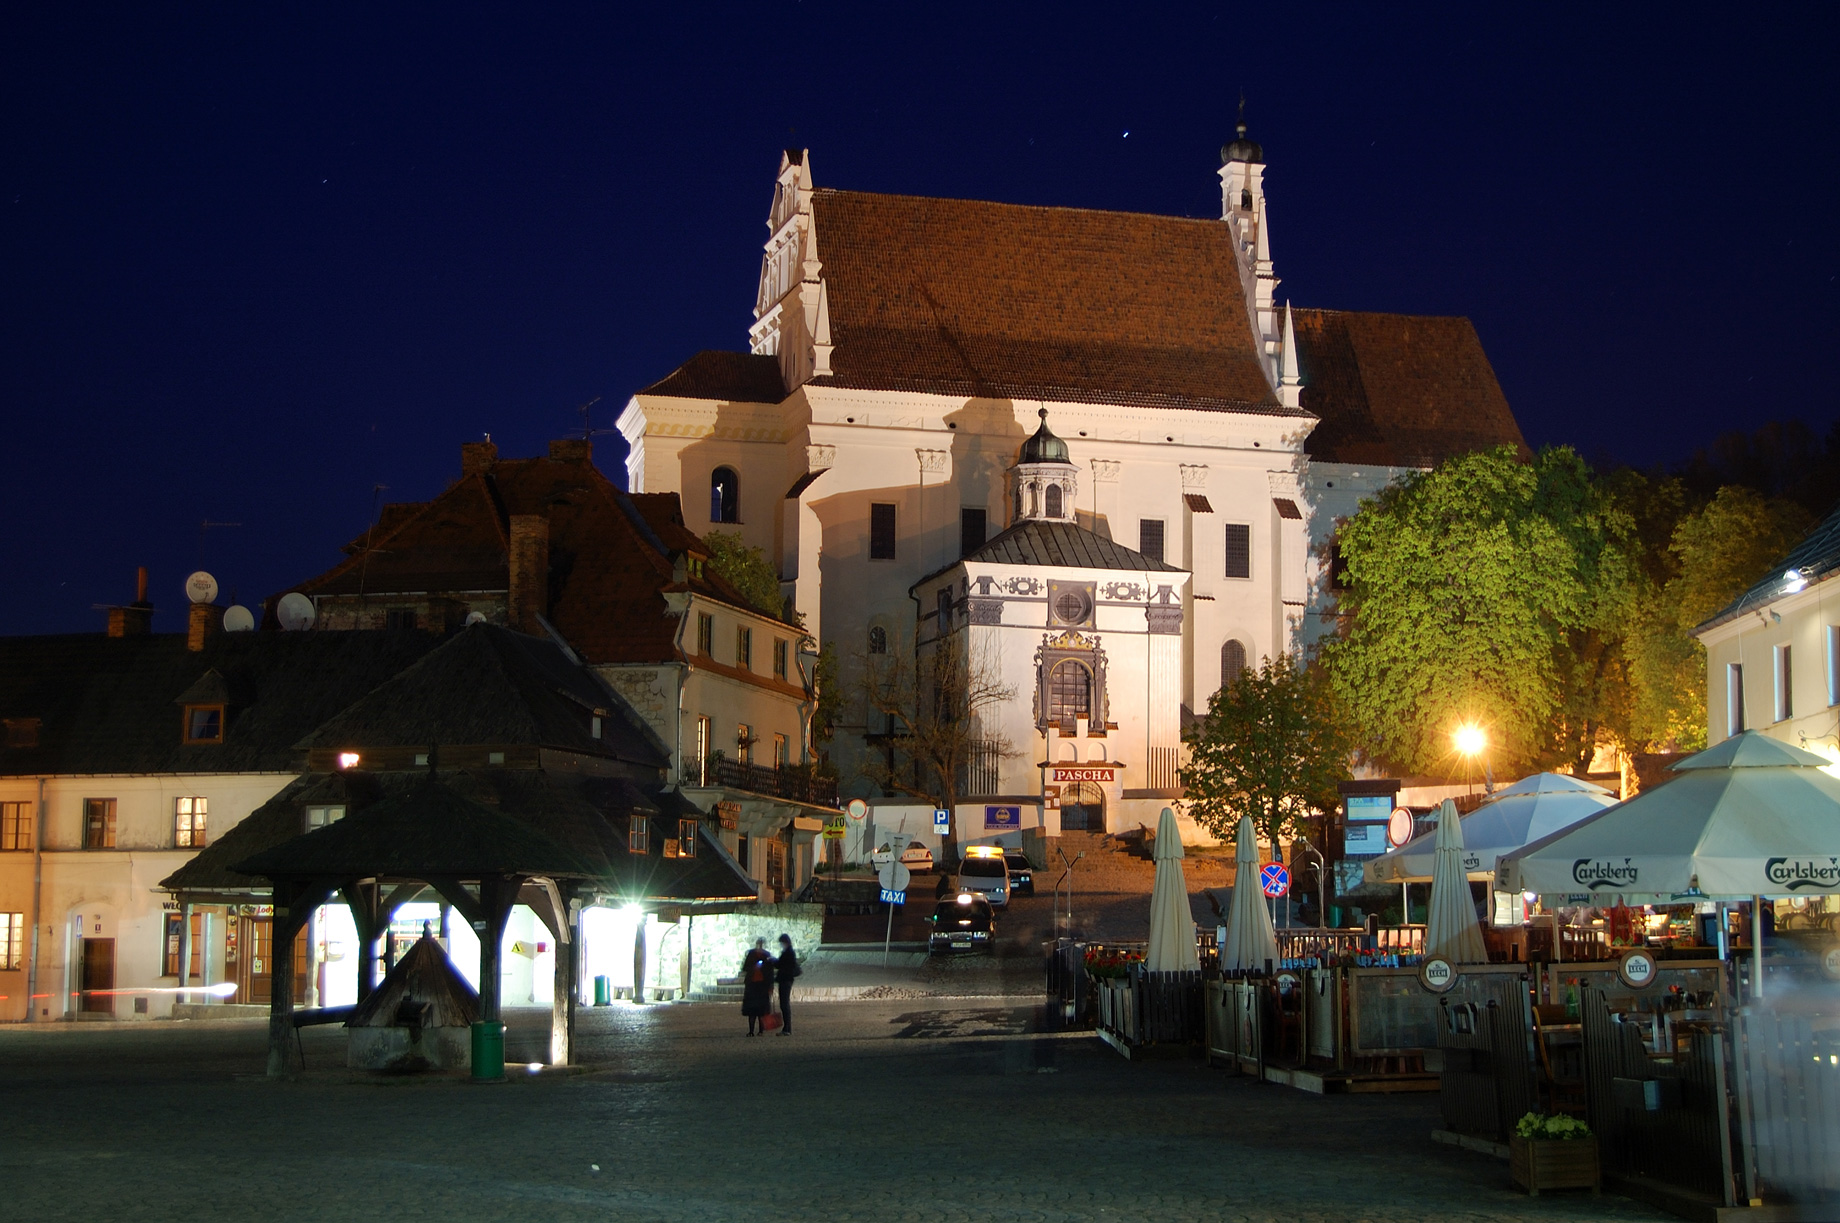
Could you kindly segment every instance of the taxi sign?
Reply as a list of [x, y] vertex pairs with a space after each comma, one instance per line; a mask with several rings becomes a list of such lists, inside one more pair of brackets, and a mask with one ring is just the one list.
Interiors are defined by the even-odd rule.
[[1265, 896], [1276, 898], [1286, 895], [1290, 887], [1290, 874], [1287, 868], [1280, 863], [1272, 862], [1264, 865], [1260, 872], [1260, 884]]
[[880, 900], [891, 905], [905, 905], [905, 890], [894, 890], [883, 887], [880, 891]]

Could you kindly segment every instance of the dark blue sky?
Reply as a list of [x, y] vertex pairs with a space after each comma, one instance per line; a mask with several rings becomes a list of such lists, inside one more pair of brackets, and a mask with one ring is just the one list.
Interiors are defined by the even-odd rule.
[[809, 145], [821, 186], [1207, 216], [1218, 215], [1217, 154], [1243, 86], [1253, 135], [1265, 145], [1280, 297], [1313, 306], [1470, 315], [1529, 439], [1641, 464], [1677, 460], [1721, 431], [1794, 416], [1825, 430], [1836, 414], [1836, 24], [1833, 7], [1498, 6], [969, 6], [758, 3], [724, 8], [586, 9], [225, 6], [214, 12], [17, 6], [0, 19], [0, 413], [5, 461], [2, 633], [97, 630], [96, 604], [131, 599], [134, 565], [149, 565], [161, 629], [181, 626], [183, 576], [202, 562], [247, 604], [329, 566], [368, 522], [376, 483], [389, 499], [425, 499], [458, 473], [458, 445], [489, 431], [507, 454], [528, 454], [580, 424], [575, 405], [600, 395], [594, 424], [605, 428], [627, 396], [702, 347], [744, 348], [778, 149]]

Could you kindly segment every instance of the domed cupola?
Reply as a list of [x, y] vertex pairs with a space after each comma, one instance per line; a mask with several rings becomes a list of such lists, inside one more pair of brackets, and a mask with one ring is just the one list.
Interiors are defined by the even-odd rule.
[[1074, 522], [1077, 487], [1077, 469], [1071, 460], [1067, 444], [1050, 430], [1046, 422], [1047, 411], [1044, 407], [1038, 414], [1042, 422], [1037, 430], [1021, 447], [1017, 461], [1008, 474], [1011, 488], [1012, 525], [1029, 520]]
[[1235, 139], [1223, 146], [1220, 152], [1220, 158], [1223, 166], [1236, 162], [1262, 165], [1265, 161], [1262, 146], [1247, 137], [1247, 126], [1245, 120], [1245, 101], [1243, 95], [1240, 100]]

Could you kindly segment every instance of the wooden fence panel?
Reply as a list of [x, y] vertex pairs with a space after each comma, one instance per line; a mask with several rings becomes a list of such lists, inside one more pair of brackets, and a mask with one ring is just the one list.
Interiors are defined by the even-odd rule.
[[1744, 1067], [1750, 1098], [1750, 1135], [1757, 1176], [1770, 1189], [1800, 1201], [1840, 1193], [1840, 1039], [1840, 1020], [1830, 1016], [1778, 1012], [1759, 1006], [1746, 1007], [1742, 1020]]

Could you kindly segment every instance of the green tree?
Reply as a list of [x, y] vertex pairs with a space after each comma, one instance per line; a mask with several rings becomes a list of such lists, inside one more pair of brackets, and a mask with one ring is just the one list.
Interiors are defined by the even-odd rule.
[[1456, 457], [1387, 489], [1345, 524], [1338, 540], [1345, 567], [1346, 635], [1322, 652], [1329, 674], [1369, 756], [1403, 772], [1449, 774], [1458, 766], [1451, 735], [1464, 722], [1481, 725], [1489, 737], [1489, 762], [1499, 774], [1542, 763], [1584, 763], [1614, 715], [1620, 686], [1617, 640], [1630, 597], [1627, 545], [1635, 524], [1597, 488], [1589, 468], [1568, 448], [1548, 449], [1527, 463], [1510, 447]]
[[1232, 839], [1242, 816], [1251, 816], [1256, 830], [1276, 848], [1278, 838], [1294, 830], [1299, 819], [1333, 810], [1339, 801], [1338, 783], [1348, 778], [1352, 740], [1331, 685], [1319, 668], [1299, 666], [1293, 657], [1286, 655], [1243, 670], [1235, 681], [1215, 693], [1203, 718], [1187, 732], [1188, 760], [1181, 773], [1185, 808], [1196, 821], [1223, 839]]
[[761, 549], [746, 544], [738, 532], [712, 531], [703, 538], [710, 551], [708, 567], [726, 580], [750, 605], [770, 616], [786, 618], [787, 603], [782, 594], [777, 570]]

